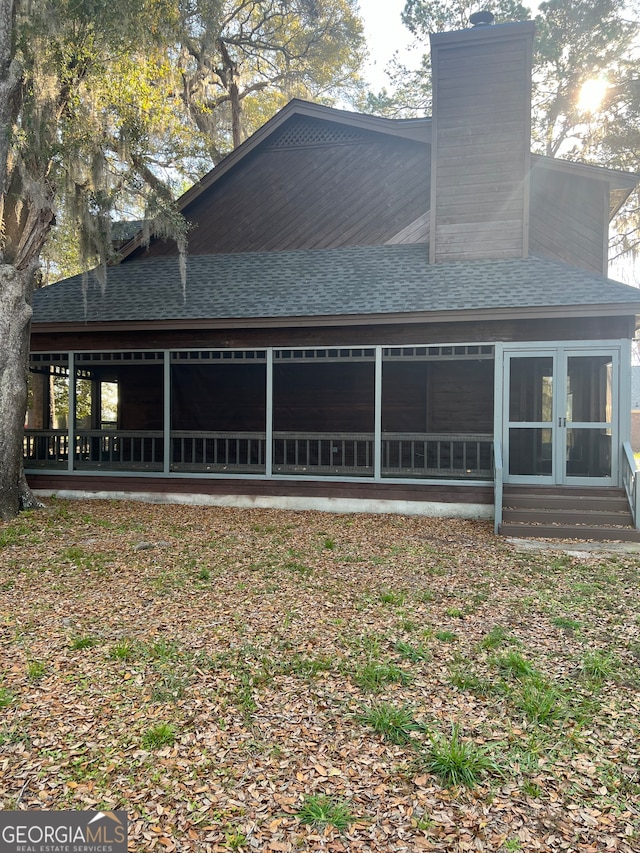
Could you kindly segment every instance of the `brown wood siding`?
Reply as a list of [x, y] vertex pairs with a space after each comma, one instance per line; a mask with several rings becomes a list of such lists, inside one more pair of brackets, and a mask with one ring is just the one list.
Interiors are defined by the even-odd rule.
[[129, 350], [172, 348], [254, 348], [270, 346], [318, 347], [329, 346], [444, 344], [459, 342], [597, 340], [633, 338], [633, 319], [626, 316], [591, 317], [446, 323], [298, 328], [209, 330], [139, 330], [111, 333], [106, 332], [40, 333], [34, 328], [31, 345], [32, 352], [64, 352], [70, 350]]
[[471, 41], [466, 30], [463, 45], [442, 44], [432, 51], [434, 66], [434, 120], [435, 124], [433, 214], [431, 262], [496, 258], [521, 257], [526, 254], [525, 232], [528, 200], [525, 176], [528, 168], [530, 130], [530, 43], [527, 37]]
[[119, 390], [119, 428], [124, 430], [131, 429], [140, 429], [155, 430], [163, 428], [163, 365], [150, 365], [145, 367], [123, 367], [118, 370]]
[[493, 433], [494, 397], [494, 361], [486, 361], [442, 362], [429, 365], [428, 386], [428, 432], [443, 432]]
[[57, 489], [102, 492], [106, 491], [143, 492], [161, 495], [171, 494], [274, 496], [345, 498], [351, 499], [427, 501], [431, 502], [493, 504], [493, 486], [471, 486], [467, 484], [427, 484], [345, 483], [304, 480], [290, 481], [282, 480], [272, 481], [262, 480], [187, 478], [159, 478], [104, 476], [88, 476], [33, 474], [27, 478], [32, 489], [53, 490]]
[[275, 431], [300, 431], [373, 432], [375, 423], [374, 412], [374, 364], [364, 362], [360, 363], [296, 364], [274, 364], [273, 387], [273, 418]]
[[[226, 253], [384, 244], [426, 212], [429, 207], [429, 147], [421, 143], [366, 133], [360, 140], [343, 143], [271, 148], [261, 146], [198, 198], [183, 214], [193, 226], [189, 235], [189, 254]], [[154, 241], [148, 252], [150, 256], [175, 254], [175, 243]]]
[[171, 423], [174, 430], [215, 430], [260, 431], [264, 429], [266, 414], [266, 368], [264, 364], [227, 364], [205, 365], [196, 363], [191, 365], [175, 364], [171, 366]]
[[382, 432], [493, 433], [494, 364], [492, 360], [466, 361], [444, 361], [436, 363], [418, 362], [383, 362], [382, 403]]
[[383, 362], [382, 373], [382, 432], [425, 432], [427, 427], [426, 415], [427, 403], [427, 373], [428, 365], [424, 362]]
[[531, 187], [530, 252], [537, 255], [563, 261], [578, 267], [601, 274], [606, 274], [606, 237], [608, 233], [608, 186], [602, 182], [573, 175], [566, 175], [552, 169], [545, 170], [538, 167], [532, 171]]

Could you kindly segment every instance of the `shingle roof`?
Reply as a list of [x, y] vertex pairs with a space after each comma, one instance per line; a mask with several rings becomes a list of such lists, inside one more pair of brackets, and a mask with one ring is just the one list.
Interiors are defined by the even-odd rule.
[[389, 315], [410, 313], [593, 306], [620, 305], [624, 313], [640, 312], [640, 290], [558, 262], [535, 258], [464, 262], [430, 265], [425, 245], [402, 245], [277, 252], [195, 256], [188, 258], [186, 300], [183, 296], [177, 257], [131, 261], [109, 269], [107, 286], [103, 295], [95, 278], [90, 272], [85, 308], [80, 275], [39, 290], [34, 296], [34, 323], [103, 322], [215, 319], [276, 319], [360, 315]]

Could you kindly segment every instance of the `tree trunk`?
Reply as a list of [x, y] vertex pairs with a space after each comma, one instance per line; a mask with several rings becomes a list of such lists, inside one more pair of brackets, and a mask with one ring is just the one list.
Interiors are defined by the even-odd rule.
[[0, 264], [0, 519], [7, 520], [16, 516], [20, 509], [39, 505], [29, 490], [23, 471], [23, 443], [24, 425], [27, 406], [27, 382], [30, 338], [31, 298], [34, 287], [34, 269], [20, 270], [6, 264]]

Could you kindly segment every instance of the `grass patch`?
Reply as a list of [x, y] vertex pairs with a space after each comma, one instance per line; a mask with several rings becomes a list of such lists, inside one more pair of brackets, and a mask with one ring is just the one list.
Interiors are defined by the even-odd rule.
[[553, 626], [570, 633], [578, 633], [581, 631], [582, 627], [581, 623], [576, 620], [569, 617], [561, 616], [553, 619], [552, 622]]
[[95, 637], [91, 635], [86, 635], [82, 636], [73, 637], [68, 647], [72, 650], [83, 650], [95, 647], [99, 644], [99, 640]]
[[495, 657], [492, 662], [504, 676], [521, 679], [536, 676], [536, 670], [529, 661], [527, 661], [518, 651], [512, 650]]
[[586, 677], [595, 681], [600, 681], [609, 679], [614, 677], [619, 670], [620, 666], [620, 659], [610, 652], [599, 650], [586, 653], [581, 663], [581, 671]]
[[348, 802], [322, 794], [313, 794], [305, 797], [297, 816], [302, 824], [320, 828], [331, 825], [340, 831], [346, 830], [354, 820]]
[[112, 646], [109, 652], [109, 655], [112, 659], [126, 662], [135, 659], [140, 653], [139, 646], [133, 641], [125, 638], [119, 641]]
[[402, 658], [417, 663], [423, 661], [430, 660], [432, 656], [429, 649], [421, 645], [415, 646], [409, 643], [402, 641], [398, 641], [394, 644], [394, 648]]
[[480, 644], [481, 648], [485, 650], [494, 650], [513, 641], [508, 630], [500, 626], [494, 626], [483, 638]]
[[4, 687], [0, 687], [0, 708], [5, 708], [11, 706], [15, 701], [15, 697], [11, 691]]
[[451, 737], [447, 737], [439, 733], [432, 736], [430, 746], [425, 752], [422, 763], [425, 770], [437, 776], [444, 785], [448, 787], [464, 786], [471, 788], [478, 784], [483, 775], [488, 773], [499, 774], [500, 770], [497, 764], [485, 747], [480, 747], [472, 742], [463, 740], [460, 733], [460, 726], [453, 724], [451, 732]]
[[143, 748], [151, 750], [173, 745], [176, 739], [174, 727], [168, 723], [160, 723], [146, 731], [142, 737], [141, 742]]
[[451, 669], [450, 683], [459, 690], [467, 691], [477, 696], [482, 697], [499, 696], [505, 694], [503, 682], [483, 676], [474, 671], [469, 665], [459, 663]]
[[43, 661], [37, 660], [32, 660], [28, 662], [26, 671], [28, 679], [34, 681], [40, 680], [45, 675], [46, 669], [46, 665]]
[[353, 679], [357, 686], [365, 692], [375, 693], [380, 691], [385, 685], [393, 683], [402, 684], [408, 684], [411, 680], [411, 676], [396, 665], [389, 663], [383, 663], [371, 662], [356, 669], [353, 675]]
[[405, 593], [391, 590], [383, 590], [379, 595], [379, 601], [383, 604], [398, 606], [404, 604], [406, 597]]
[[286, 666], [286, 670], [303, 678], [315, 678], [319, 673], [330, 671], [333, 665], [333, 659], [327, 656], [321, 656], [311, 657], [300, 654], [296, 654], [292, 658], [288, 665]]
[[158, 703], [176, 701], [184, 696], [188, 684], [187, 680], [179, 675], [169, 672], [161, 673], [151, 692], [151, 701]]
[[544, 724], [559, 719], [563, 714], [564, 708], [561, 696], [555, 688], [541, 683], [528, 682], [523, 684], [520, 691], [514, 698], [514, 704], [520, 711], [524, 713], [528, 720], [537, 724]]
[[440, 630], [435, 632], [434, 636], [441, 642], [449, 643], [454, 642], [458, 639], [458, 635], [454, 632], [447, 630]]
[[423, 731], [424, 727], [415, 720], [412, 709], [406, 705], [398, 707], [388, 703], [377, 703], [356, 717], [359, 721], [370, 727], [387, 741], [394, 744], [404, 744], [410, 741], [414, 732]]

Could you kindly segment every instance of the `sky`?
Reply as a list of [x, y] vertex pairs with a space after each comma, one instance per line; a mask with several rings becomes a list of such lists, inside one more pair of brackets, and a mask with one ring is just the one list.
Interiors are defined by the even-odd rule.
[[396, 50], [405, 51], [410, 45], [412, 38], [407, 28], [402, 24], [400, 16], [405, 4], [405, 0], [360, 0], [360, 9], [365, 25], [365, 34], [369, 48], [370, 58], [367, 69], [367, 79], [372, 89], [376, 92], [387, 83], [385, 69]]

